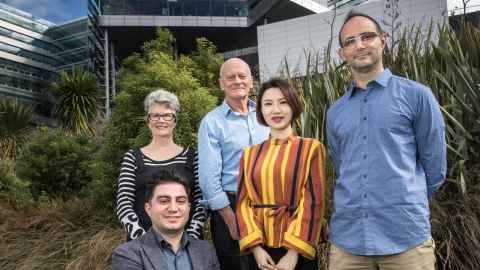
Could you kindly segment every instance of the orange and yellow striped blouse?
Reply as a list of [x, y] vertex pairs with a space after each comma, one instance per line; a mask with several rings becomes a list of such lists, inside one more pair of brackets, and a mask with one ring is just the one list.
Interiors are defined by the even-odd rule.
[[238, 199], [236, 213], [240, 236], [240, 251], [244, 252], [258, 245], [263, 245], [274, 248], [282, 247], [298, 251], [302, 256], [311, 259], [315, 257], [323, 222], [325, 183], [325, 152], [324, 147], [317, 139], [303, 138], [292, 135], [285, 139], [269, 139], [260, 144], [254, 145], [244, 150], [241, 160], [238, 181]]

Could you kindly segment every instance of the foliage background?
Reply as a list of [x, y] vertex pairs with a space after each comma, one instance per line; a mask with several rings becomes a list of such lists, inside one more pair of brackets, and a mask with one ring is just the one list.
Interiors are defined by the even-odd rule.
[[[216, 52], [215, 46], [205, 39], [198, 39], [197, 50], [188, 56], [175, 57], [174, 40], [168, 31], [159, 29], [155, 40], [145, 44], [141, 53], [132, 55], [123, 62], [119, 84], [121, 90], [115, 101], [114, 113], [92, 140], [83, 141], [82, 136], [43, 129], [26, 133], [29, 142], [14, 151], [19, 153], [18, 160], [1, 160], [0, 165], [0, 239], [1, 269], [110, 269], [110, 254], [114, 247], [125, 240], [114, 213], [115, 185], [122, 154], [129, 148], [146, 144], [150, 138], [144, 122], [143, 99], [151, 91], [162, 87], [179, 95], [182, 107], [175, 140], [185, 146], [194, 146], [197, 126], [202, 116], [220, 102], [221, 96], [217, 84], [219, 67], [223, 60]], [[418, 28], [407, 29], [385, 54], [385, 63], [395, 73], [429, 85], [442, 106], [447, 128], [449, 170], [446, 182], [431, 203], [432, 234], [437, 244], [437, 269], [480, 269], [480, 167], [478, 163], [480, 150], [480, 33], [478, 29], [464, 24], [457, 33], [446, 27], [441, 29], [439, 40], [434, 42], [419, 35]], [[300, 91], [306, 109], [297, 126], [300, 135], [321, 139], [325, 143], [325, 111], [344, 91], [350, 80], [349, 69], [341, 63], [323, 62], [320, 54], [308, 56], [315, 65], [310, 66], [305, 77], [290, 79]], [[70, 194], [65, 194], [63, 190], [45, 191], [42, 186], [72, 182], [82, 185]], [[329, 243], [322, 243], [319, 248], [319, 269], [327, 269]], [[334, 184], [333, 170], [330, 163], [328, 169], [329, 193]], [[83, 199], [61, 199], [75, 194]], [[35, 160], [39, 154], [48, 162]], [[66, 166], [73, 161], [77, 167]], [[53, 168], [61, 168], [58, 174]], [[32, 191], [36, 200], [31, 200]], [[48, 149], [44, 149], [39, 145], [46, 145]]]
[[[162, 88], [177, 95], [181, 106], [174, 137], [176, 143], [183, 146], [196, 148], [196, 134], [201, 118], [218, 103], [219, 97], [214, 95], [219, 91], [211, 81], [218, 78], [217, 72], [224, 59], [216, 53], [216, 47], [210, 42], [203, 38], [197, 39], [197, 50], [190, 56], [182, 55], [178, 63], [175, 61], [173, 47], [175, 40], [169, 31], [165, 29], [157, 29], [157, 38], [147, 43], [143, 46], [141, 54], [136, 53], [124, 60], [119, 76], [118, 84], [120, 92], [115, 99], [115, 108], [111, 118], [106, 124], [101, 150], [91, 165], [91, 173], [94, 180], [90, 186], [91, 192], [99, 203], [113, 208], [115, 200], [115, 187], [121, 159], [124, 153], [131, 147], [138, 147], [148, 144], [150, 140], [150, 132], [146, 126], [143, 102], [145, 97], [152, 91]], [[206, 67], [203, 63], [209, 63]]]
[[30, 191], [35, 199], [39, 199], [42, 194], [48, 197], [68, 199], [80, 195], [91, 180], [91, 178], [88, 173], [88, 166], [90, 155], [96, 151], [95, 145], [89, 137], [80, 135], [74, 136], [66, 133], [61, 129], [54, 130], [43, 127], [38, 129], [29, 136], [29, 140], [22, 149], [15, 163], [16, 175], [21, 179], [29, 183]]

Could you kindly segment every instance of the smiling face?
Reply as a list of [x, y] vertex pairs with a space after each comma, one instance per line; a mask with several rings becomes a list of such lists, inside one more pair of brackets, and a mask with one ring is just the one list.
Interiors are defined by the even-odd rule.
[[221, 69], [219, 82], [221, 88], [224, 92], [226, 100], [234, 102], [241, 100], [247, 99], [250, 91], [253, 86], [253, 81], [250, 69], [248, 65], [243, 60], [236, 58], [227, 60], [222, 66]]
[[282, 131], [291, 128], [292, 118], [293, 115], [292, 110], [285, 97], [279, 88], [270, 88], [264, 91], [261, 101], [261, 112], [266, 123], [273, 131]]
[[[338, 50], [339, 56], [350, 65], [351, 68], [354, 73], [375, 73], [375, 71], [383, 69], [382, 56], [383, 50], [385, 46], [385, 36], [379, 32], [374, 22], [367, 18], [359, 16], [351, 18], [344, 26], [341, 33], [340, 32], [343, 47]], [[356, 39], [351, 45], [347, 46], [348, 42], [344, 41]], [[372, 37], [369, 33], [377, 33], [378, 36]]]
[[170, 106], [166, 103], [155, 103], [150, 106], [148, 111], [147, 118], [147, 124], [152, 134], [152, 137], [158, 136], [167, 137], [173, 137], [173, 131], [176, 125], [176, 115], [174, 110], [170, 108]]
[[152, 225], [157, 232], [170, 235], [182, 233], [189, 217], [190, 205], [185, 187], [179, 183], [171, 182], [165, 182], [167, 183], [158, 184], [155, 188], [151, 200], [145, 203], [145, 210], [152, 222]]

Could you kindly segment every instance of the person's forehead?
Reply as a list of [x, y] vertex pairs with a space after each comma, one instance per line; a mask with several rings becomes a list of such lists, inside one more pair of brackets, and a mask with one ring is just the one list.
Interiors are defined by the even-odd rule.
[[172, 198], [181, 197], [185, 197], [187, 196], [186, 191], [184, 186], [178, 183], [164, 183], [156, 186], [154, 192], [154, 197], [168, 197]]
[[272, 87], [267, 89], [266, 89], [263, 96], [263, 99], [279, 99], [284, 98], [284, 94], [282, 93], [281, 89], [280, 89], [276, 87]]
[[174, 111], [169, 103], [159, 103], [155, 102], [149, 107], [149, 111]]
[[223, 69], [224, 74], [235, 74], [240, 73], [249, 74], [250, 72], [248, 65], [246, 63], [238, 61], [234, 61], [236, 62], [232, 62], [225, 64], [225, 65]]
[[356, 16], [352, 18], [344, 25], [341, 35], [342, 34], [343, 37], [346, 37], [359, 34], [360, 33], [369, 31], [370, 32], [377, 32], [377, 28], [374, 22], [371, 20], [365, 17], [360, 16]]

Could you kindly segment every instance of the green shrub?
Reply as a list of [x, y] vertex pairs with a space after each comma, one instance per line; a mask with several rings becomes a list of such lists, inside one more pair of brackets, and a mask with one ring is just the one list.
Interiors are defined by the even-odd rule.
[[31, 120], [33, 115], [32, 107], [23, 104], [16, 99], [0, 97], [0, 159], [15, 159], [20, 147], [25, 141], [27, 138]]
[[18, 178], [14, 175], [13, 170], [14, 165], [13, 161], [9, 160], [0, 160], [0, 199], [11, 203], [15, 205], [19, 205], [30, 202], [32, 198], [29, 189], [29, 183]]
[[21, 178], [27, 180], [31, 183], [30, 188], [33, 196], [36, 200], [43, 193], [51, 197], [56, 197], [67, 198], [73, 195], [81, 195], [82, 189], [92, 180], [88, 173], [88, 163], [95, 151], [95, 146], [88, 137], [79, 135], [75, 136], [66, 134], [61, 130], [53, 130], [43, 127], [37, 130], [32, 136], [30, 140], [22, 149], [17, 160], [16, 165], [17, 175]]
[[115, 99], [115, 107], [111, 119], [107, 122], [104, 133], [106, 137], [99, 154], [90, 166], [90, 174], [94, 180], [89, 186], [89, 192], [102, 206], [113, 207], [115, 200], [115, 187], [123, 154], [130, 148], [146, 145], [150, 140], [150, 133], [145, 122], [145, 114], [143, 104], [144, 98], [152, 91], [162, 88], [177, 95], [179, 99], [181, 107], [175, 132], [175, 142], [180, 145], [196, 147], [196, 134], [201, 118], [217, 104], [218, 98], [211, 94], [217, 90], [208, 87], [214, 84], [207, 79], [194, 77], [194, 74], [201, 74], [197, 69], [203, 68], [196, 61], [212, 58], [212, 66], [207, 70], [216, 70], [215, 66], [221, 64], [211, 44], [202, 39], [203, 45], [198, 48], [208, 48], [208, 53], [203, 53], [201, 58], [197, 51], [195, 59], [191, 59], [187, 56], [182, 56], [182, 62], [177, 64], [173, 57], [171, 47], [174, 41], [173, 37], [168, 30], [158, 29], [157, 38], [145, 44], [141, 54], [136, 53], [124, 60], [120, 74], [118, 84], [120, 90]]

